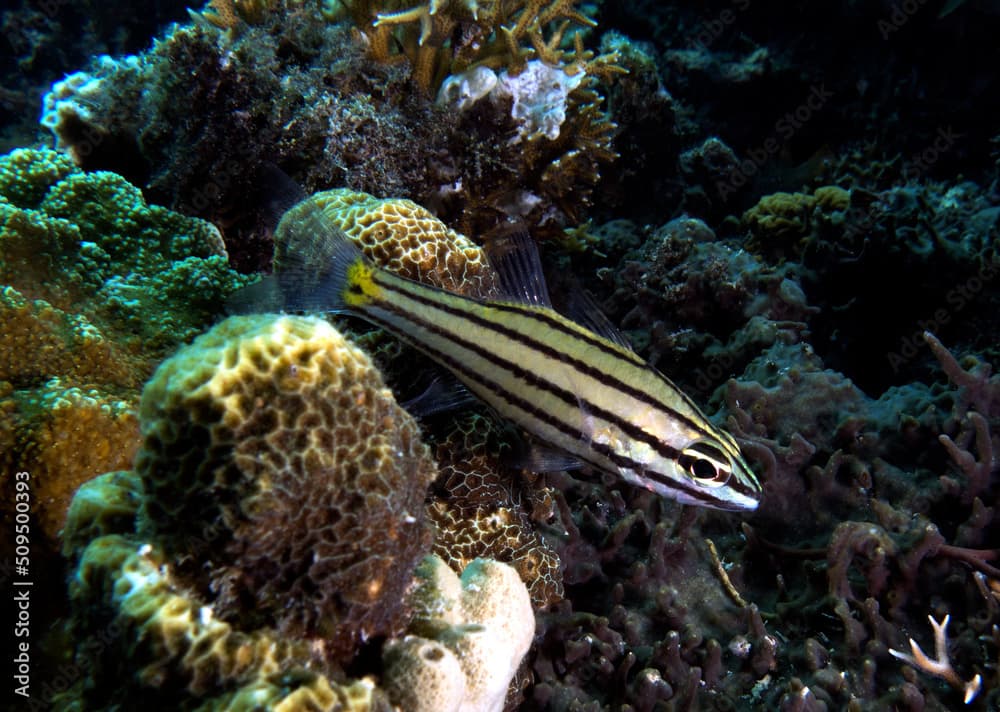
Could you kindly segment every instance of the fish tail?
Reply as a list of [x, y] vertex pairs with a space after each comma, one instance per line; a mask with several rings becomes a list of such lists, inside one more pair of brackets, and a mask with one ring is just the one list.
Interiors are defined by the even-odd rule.
[[337, 312], [361, 310], [379, 295], [380, 291], [375, 282], [375, 273], [379, 270], [363, 254], [360, 249], [347, 235], [328, 220], [320, 207], [304, 202], [288, 211], [278, 228], [285, 244], [297, 246], [282, 254], [280, 263], [276, 260], [274, 273], [260, 282], [238, 291], [228, 302], [230, 312], [241, 313], [265, 311], [304, 311]]

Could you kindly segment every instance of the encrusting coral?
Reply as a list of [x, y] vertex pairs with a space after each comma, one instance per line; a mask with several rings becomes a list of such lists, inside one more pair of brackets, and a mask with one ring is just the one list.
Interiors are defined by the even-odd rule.
[[229, 318], [163, 363], [145, 388], [141, 410], [144, 444], [135, 463], [147, 489], [139, 531], [162, 544], [171, 555], [192, 555], [199, 562], [214, 561], [200, 586], [217, 592], [216, 613], [226, 619], [269, 619], [283, 632], [322, 638], [329, 657], [349, 657], [358, 641], [398, 632], [406, 612], [398, 604], [412, 569], [430, 546], [430, 532], [424, 525], [423, 500], [437, 470], [413, 420], [396, 402], [367, 356], [322, 319], [264, 316]]

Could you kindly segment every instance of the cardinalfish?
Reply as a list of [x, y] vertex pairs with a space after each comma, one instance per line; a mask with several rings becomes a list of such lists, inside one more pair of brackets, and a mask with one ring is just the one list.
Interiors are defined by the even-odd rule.
[[284, 309], [347, 312], [362, 317], [420, 351], [451, 372], [475, 396], [538, 440], [578, 463], [588, 465], [667, 498], [684, 503], [731, 511], [749, 511], [757, 508], [762, 488], [732, 436], [714, 425], [685, 393], [611, 334], [601, 334], [556, 312], [548, 302], [536, 246], [526, 234], [506, 240], [506, 251], [491, 249], [490, 258], [507, 293], [492, 299], [471, 298], [407, 279], [374, 265], [347, 236], [316, 214], [294, 229], [310, 229], [312, 242], [323, 241], [331, 261], [325, 273], [292, 262], [236, 298], [238, 310], [280, 304]]

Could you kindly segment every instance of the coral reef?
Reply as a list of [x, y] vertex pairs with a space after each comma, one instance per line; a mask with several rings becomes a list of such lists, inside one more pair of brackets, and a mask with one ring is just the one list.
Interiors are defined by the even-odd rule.
[[219, 232], [209, 224], [146, 203], [138, 189], [112, 173], [84, 173], [63, 155], [47, 150], [20, 149], [0, 158], [0, 380], [6, 385], [0, 393], [0, 428], [5, 446], [0, 457], [3, 473], [29, 468], [39, 495], [32, 502], [44, 535], [54, 544], [71, 495], [79, 484], [103, 472], [128, 467], [140, 441], [135, 413], [139, 390], [159, 359], [182, 341], [189, 339], [214, 319], [226, 294], [250, 280], [230, 270]]
[[[267, 266], [271, 189], [263, 165], [275, 163], [311, 193], [339, 185], [381, 197], [405, 197], [430, 208], [449, 225], [473, 236], [515, 216], [552, 237], [581, 218], [590, 203], [600, 168], [616, 158], [612, 143], [615, 125], [606, 117], [598, 87], [615, 73], [614, 54], [596, 55], [577, 39], [573, 50], [559, 49], [565, 28], [560, 29], [540, 59], [528, 59], [538, 51], [518, 52], [520, 71], [508, 68], [494, 95], [458, 111], [435, 105], [432, 97], [411, 82], [401, 64], [379, 60], [345, 22], [328, 23], [313, 5], [282, 3], [236, 33], [219, 30], [209, 22], [175, 29], [144, 54], [113, 60], [106, 57], [52, 88], [42, 121], [82, 166], [116, 171], [146, 188], [152, 200], [221, 224], [235, 263], [246, 270]], [[576, 16], [569, 3], [533, 4], [521, 7], [506, 10], [495, 18], [498, 23], [515, 11], [515, 37], [537, 36], [536, 15], [545, 24], [559, 15]], [[539, 133], [534, 127], [536, 109], [555, 101], [565, 118]], [[538, 74], [564, 78], [562, 92], [550, 92], [547, 82], [527, 81]], [[361, 9], [361, 30], [392, 33], [386, 24], [374, 29], [367, 10]], [[193, 111], [200, 116], [197, 130], [182, 119]], [[178, 92], [188, 97], [183, 107], [172, 99]], [[434, 15], [441, 19], [456, 9], [449, 6]], [[482, 7], [479, 16], [485, 23], [489, 8]]]
[[214, 616], [213, 606], [198, 598], [178, 576], [170, 559], [158, 546], [138, 543], [134, 533], [136, 518], [144, 496], [141, 477], [130, 472], [104, 474], [83, 486], [74, 499], [66, 525], [65, 552], [77, 566], [70, 585], [79, 653], [77, 662], [88, 674], [74, 687], [51, 698], [56, 709], [72, 709], [83, 701], [92, 706], [137, 699], [154, 688], [161, 706], [186, 705], [197, 698], [226, 709], [255, 709], [264, 704], [274, 709], [310, 709], [389, 710], [388, 702], [367, 678], [340, 684], [315, 671], [314, 654], [307, 640], [290, 638], [267, 628], [244, 633]]
[[[990, 710], [1000, 705], [1000, 544], [998, 322], [1000, 140], [991, 101], [1000, 93], [1000, 16], [993, 2], [895, 3], [796, 3], [531, 0], [214, 0], [189, 16], [172, 0], [136, 14], [134, 4], [18, 1], [0, 13], [0, 33], [11, 51], [0, 57], [0, 146], [55, 140], [56, 151], [28, 149], [0, 158], [0, 519], [14, 511], [8, 472], [30, 472], [32, 564], [32, 701], [61, 708], [412, 709], [431, 707], [543, 710]], [[159, 362], [206, 329], [233, 289], [291, 253], [323, 271], [328, 255], [272, 231], [280, 213], [297, 199], [275, 167], [327, 204], [327, 218], [400, 273], [472, 295], [492, 294], [494, 279], [479, 247], [516, 222], [539, 242], [553, 300], [575, 316], [591, 316], [594, 299], [641, 353], [736, 437], [766, 489], [759, 509], [744, 518], [681, 507], [587, 470], [528, 472], [561, 464], [523, 455], [518, 438], [484, 417], [421, 408], [443, 385], [425, 360], [373, 330], [351, 335], [373, 358], [338, 360], [368, 385], [336, 394], [314, 383], [325, 405], [298, 410], [308, 369], [271, 351], [214, 349], [151, 385], [173, 410], [147, 420], [148, 446], [136, 470], [138, 390]], [[326, 323], [269, 316], [253, 323], [300, 324], [334, 349], [296, 352], [300, 329], [270, 335], [312, 364], [355, 353]], [[328, 421], [350, 440], [365, 428], [387, 439], [373, 455], [325, 447]], [[400, 464], [399, 449], [415, 477], [390, 489], [371, 470]], [[485, 592], [504, 600], [500, 614], [470, 613], [465, 601]], [[374, 494], [345, 501], [331, 482], [363, 483]], [[503, 658], [488, 678], [479, 674], [483, 647]], [[110, 469], [78, 490], [64, 527], [61, 515], [76, 485]], [[421, 414], [420, 433], [396, 403]], [[343, 567], [328, 554], [352, 543]], [[68, 566], [71, 600], [59, 599]]]
[[[321, 274], [327, 270], [332, 256], [322, 252], [323, 245], [310, 230], [301, 228], [302, 221], [315, 219], [314, 213], [318, 211], [326, 223], [340, 229], [360, 246], [363, 252], [377, 264], [405, 277], [455, 292], [480, 297], [493, 296], [497, 288], [497, 279], [482, 248], [449, 228], [424, 208], [406, 199], [377, 199], [370, 195], [344, 189], [336, 189], [315, 194], [294, 207], [284, 215], [275, 232], [274, 265], [283, 265], [292, 254], [298, 263]], [[314, 238], [307, 244], [302, 244], [303, 238]]]
[[[574, 7], [578, 0], [509, 0], [480, 4], [474, 0], [430, 1], [397, 12], [385, 2], [368, 0], [349, 0], [343, 3], [324, 3], [324, 16], [331, 21], [347, 15], [365, 36], [371, 55], [379, 62], [392, 62], [398, 50], [410, 62], [415, 80], [423, 89], [437, 89], [446, 78], [479, 67], [509, 67], [514, 75], [523, 71], [526, 61], [537, 56], [549, 64], [559, 64], [560, 56], [558, 50], [563, 34], [571, 23], [591, 28], [597, 23]], [[548, 38], [544, 36], [550, 26], [556, 26]]]
[[69, 387], [58, 378], [52, 378], [41, 387], [28, 392], [16, 392], [0, 399], [11, 410], [3, 414], [5, 436], [13, 441], [0, 458], [0, 468], [9, 473], [19, 469], [31, 472], [38, 526], [49, 542], [56, 542], [72, 497], [80, 485], [109, 468], [120, 469], [130, 466], [139, 446], [138, 425], [133, 400], [114, 397], [98, 388]]
[[[0, 159], [1, 210], [3, 214], [1, 283], [16, 287], [27, 299], [45, 299], [52, 307], [87, 317], [98, 330], [114, 332], [116, 342], [138, 343], [161, 352], [194, 335], [217, 313], [219, 300], [246, 281], [227, 268], [227, 255], [218, 230], [209, 224], [147, 203], [139, 190], [114, 173], [86, 173], [74, 167], [64, 157], [52, 151], [20, 149]], [[157, 321], [147, 318], [155, 310], [162, 315]]]
[[410, 599], [414, 612], [407, 636], [389, 643], [384, 652], [384, 686], [391, 699], [402, 709], [424, 712], [459, 709], [499, 712], [503, 710], [511, 681], [531, 643], [535, 629], [535, 618], [525, 585], [510, 566], [488, 559], [476, 559], [464, 567], [460, 577], [438, 557], [427, 557], [418, 569], [418, 585]]
[[[528, 692], [529, 708], [553, 709], [594, 700], [652, 710], [657, 704], [736, 706], [766, 709], [944, 708], [977, 694], [995, 698], [995, 680], [989, 668], [996, 651], [990, 631], [1000, 613], [991, 592], [1000, 571], [994, 567], [995, 550], [979, 548], [994, 536], [995, 490], [985, 485], [995, 468], [996, 380], [981, 363], [967, 371], [931, 336], [926, 337], [956, 389], [898, 389], [874, 404], [844, 378], [805, 356], [787, 375], [748, 370], [747, 384], [731, 382], [724, 388], [736, 432], [765, 465], [764, 509], [742, 530], [710, 513], [673, 521], [663, 502], [632, 492], [606, 491], [602, 485], [554, 479], [560, 520], [569, 535], [556, 548], [564, 563], [567, 602], [542, 617], [541, 642], [532, 660], [537, 682]], [[898, 665], [893, 656], [923, 640], [927, 611], [951, 612], [950, 657], [937, 641], [935, 659], [916, 653], [905, 661], [929, 675], [942, 677], [957, 691], [952, 693]], [[756, 364], [791, 360], [774, 349]]]
[[135, 463], [147, 493], [140, 519], [140, 533], [160, 543], [169, 555], [195, 557], [200, 589], [216, 591], [216, 614], [226, 620], [271, 619], [282, 633], [321, 638], [331, 658], [347, 658], [361, 640], [398, 632], [405, 613], [396, 603], [408, 583], [408, 574], [431, 544], [423, 518], [423, 499], [437, 472], [415, 423], [395, 402], [372, 363], [325, 321], [305, 317], [231, 317], [162, 364], [144, 389], [141, 414], [144, 443]]
[[736, 241], [719, 236], [700, 219], [682, 216], [652, 231], [638, 248], [623, 251], [622, 268], [607, 279], [613, 290], [603, 303], [623, 326], [637, 350], [666, 373], [676, 374], [676, 378], [688, 391], [708, 395], [732, 373], [738, 373], [760, 349], [776, 343], [797, 343], [807, 329], [806, 320], [814, 312], [800, 286], [796, 265], [772, 266], [747, 253]]
[[560, 600], [563, 594], [562, 579], [559, 558], [538, 533], [537, 523], [551, 519], [553, 508], [550, 491], [504, 464], [504, 453], [511, 454], [494, 420], [475, 414], [458, 421], [435, 448], [440, 474], [427, 507], [427, 515], [436, 527], [433, 550], [458, 573], [477, 558], [487, 558], [511, 564], [528, 586], [535, 608], [544, 608]]
[[[168, 554], [165, 531], [143, 536], [145, 512], [150, 505], [149, 479], [136, 472], [112, 472], [91, 480], [78, 491], [68, 514], [63, 551], [75, 566], [70, 586], [78, 664], [86, 673], [73, 688], [51, 697], [56, 709], [136, 703], [155, 689], [158, 705], [187, 707], [193, 704], [230, 709], [297, 709], [374, 711], [385, 710], [503, 710], [511, 681], [532, 641], [536, 622], [527, 589], [514, 568], [485, 558], [465, 565], [461, 579], [438, 557], [428, 557], [416, 568], [414, 583], [394, 565], [392, 574], [406, 585], [389, 582], [374, 593], [362, 578], [368, 595], [380, 594], [379, 605], [413, 609], [399, 638], [389, 638], [372, 673], [348, 680], [330, 658], [331, 634], [306, 635], [278, 622], [289, 614], [287, 610], [257, 610], [255, 622], [226, 620], [225, 590], [194, 591], [190, 577], [204, 567], [185, 564], [185, 556], [211, 557], [219, 566], [226, 557], [238, 563], [239, 551], [209, 552], [195, 548], [182, 557]], [[337, 572], [349, 579], [356, 564], [330, 550], [314, 562], [324, 567], [322, 584], [303, 590], [286, 577], [273, 581], [301, 603], [322, 606], [326, 590], [349, 593], [337, 583]], [[356, 447], [347, 459], [322, 473], [350, 471], [366, 463], [366, 452]], [[364, 531], [371, 522], [357, 521], [372, 511], [361, 508], [344, 517], [353, 527], [347, 537]], [[225, 542], [224, 522], [202, 521], [201, 534]], [[272, 319], [271, 326], [334, 331], [303, 319], [292, 325], [287, 318]], [[289, 487], [290, 480], [261, 473], [261, 483], [271, 487]], [[296, 532], [282, 528], [271, 530], [271, 539], [282, 533], [293, 544]], [[368, 545], [361, 550], [372, 560], [381, 556]], [[402, 550], [399, 539], [388, 534], [384, 539]], [[370, 477], [360, 484], [379, 487]], [[314, 524], [319, 516], [303, 516]]]

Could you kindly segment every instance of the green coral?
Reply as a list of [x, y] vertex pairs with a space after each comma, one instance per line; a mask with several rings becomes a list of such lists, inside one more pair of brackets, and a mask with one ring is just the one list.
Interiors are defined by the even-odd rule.
[[[231, 270], [219, 231], [211, 224], [146, 203], [140, 190], [115, 173], [81, 171], [64, 155], [48, 149], [20, 149], [0, 157], [0, 382], [5, 386], [0, 397], [0, 463], [5, 473], [15, 466], [30, 467], [48, 496], [35, 498], [35, 513], [49, 538], [54, 540], [74, 488], [98, 474], [128, 465], [139, 441], [135, 414], [139, 388], [162, 357], [212, 323], [229, 293], [251, 280]], [[51, 393], [87, 395], [63, 398], [57, 405], [47, 396]], [[79, 457], [78, 448], [86, 446], [88, 457]]]
[[116, 174], [105, 172], [86, 173], [76, 168], [62, 155], [50, 150], [20, 149], [0, 159], [0, 284], [14, 285], [26, 296], [45, 299], [56, 307], [87, 315], [100, 331], [138, 336], [144, 348], [168, 348], [197, 334], [208, 322], [228, 294], [249, 280], [228, 268], [225, 248], [218, 230], [209, 223], [146, 203], [140, 190]]
[[18, 149], [0, 158], [0, 202], [8, 202], [19, 208], [32, 208], [37, 206], [51, 186], [79, 170], [68, 156], [50, 150]]

